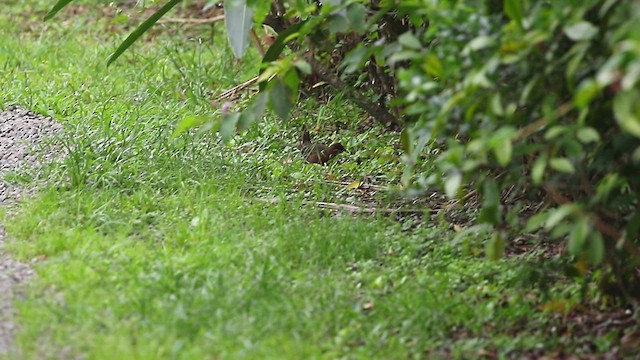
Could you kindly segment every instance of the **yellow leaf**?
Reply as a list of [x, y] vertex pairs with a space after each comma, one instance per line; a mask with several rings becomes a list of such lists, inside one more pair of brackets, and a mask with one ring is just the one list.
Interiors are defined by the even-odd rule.
[[362, 185], [362, 181], [358, 180], [351, 182], [346, 188], [349, 190], [357, 189]]
[[563, 299], [558, 299], [560, 300], [553, 300], [548, 302], [542, 306], [542, 310], [547, 311], [549, 311], [559, 313], [564, 313], [568, 310], [568, 306], [567, 301]]
[[586, 275], [586, 274], [588, 270], [588, 265], [585, 257], [583, 256], [582, 256], [576, 261], [575, 266], [576, 270], [582, 275]]

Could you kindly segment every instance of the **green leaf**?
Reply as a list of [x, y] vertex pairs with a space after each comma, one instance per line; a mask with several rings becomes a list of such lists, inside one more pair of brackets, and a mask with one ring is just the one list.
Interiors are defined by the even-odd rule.
[[501, 166], [506, 166], [510, 162], [513, 150], [512, 147], [512, 137], [515, 136], [516, 132], [514, 128], [505, 126], [496, 130], [489, 140], [489, 144], [495, 155], [498, 162]]
[[524, 12], [522, 4], [522, 0], [504, 0], [504, 10], [508, 17], [522, 27], [522, 21], [524, 16]]
[[208, 121], [198, 128], [195, 134], [196, 139], [197, 138], [201, 138], [206, 134], [211, 133], [215, 133], [219, 130], [221, 123], [221, 118], [219, 117]]
[[564, 133], [567, 131], [567, 127], [561, 125], [557, 125], [552, 127], [547, 130], [544, 136], [545, 140], [551, 140]]
[[300, 82], [300, 78], [296, 69], [297, 68], [290, 68], [286, 73], [282, 79], [284, 83], [289, 90], [289, 95], [290, 99], [295, 100], [298, 95], [299, 86]]
[[407, 48], [410, 48], [416, 50], [420, 50], [422, 49], [422, 45], [420, 41], [418, 39], [413, 33], [409, 31], [404, 33], [398, 37], [398, 42], [402, 45]]
[[229, 113], [223, 116], [220, 124], [219, 133], [225, 143], [229, 139], [235, 134], [236, 130], [236, 126], [240, 118], [241, 113], [236, 112], [232, 112], [234, 113]]
[[496, 232], [486, 244], [485, 249], [486, 254], [489, 259], [495, 261], [500, 259], [504, 256], [505, 242], [504, 238], [501, 234]]
[[620, 177], [617, 173], [612, 173], [604, 176], [598, 183], [595, 196], [593, 196], [592, 201], [597, 202], [606, 202], [609, 198], [611, 194], [615, 189], [619, 189], [625, 183]]
[[310, 64], [306, 61], [302, 60], [297, 60], [294, 64], [294, 66], [304, 74], [309, 75], [313, 74], [312, 73], [312, 68]]
[[589, 235], [590, 227], [586, 219], [582, 219], [582, 220], [575, 223], [569, 235], [568, 244], [568, 248], [571, 254], [575, 256], [579, 256], [582, 252], [586, 240], [588, 235]]
[[579, 208], [574, 204], [565, 204], [556, 209], [550, 210], [545, 225], [545, 229], [547, 230], [551, 229], [555, 227], [566, 217], [574, 212]]
[[227, 37], [233, 53], [235, 57], [239, 59], [242, 58], [249, 44], [249, 35], [252, 25], [252, 21], [253, 13], [252, 9], [247, 6], [245, 0], [239, 0], [235, 1], [225, 1], [224, 6], [225, 24], [227, 32]]
[[[296, 38], [300, 29], [308, 20], [306, 20], [290, 26], [278, 34], [277, 38], [267, 51], [264, 56], [260, 67], [261, 70], [259, 76], [262, 78], [265, 71], [270, 68], [268, 64], [278, 59], [285, 47], [286, 43]], [[267, 84], [266, 80], [259, 83], [259, 90], [263, 91]]]
[[250, 125], [257, 120], [261, 119], [264, 115], [268, 99], [268, 92], [261, 92], [254, 98], [250, 106], [245, 109], [242, 113], [238, 121], [237, 127], [239, 131], [243, 131], [249, 128]]
[[636, 212], [627, 223], [627, 224], [625, 228], [625, 238], [627, 241], [635, 239], [640, 231], [640, 211], [636, 211]]
[[247, 5], [254, 11], [253, 20], [255, 24], [259, 25], [263, 23], [270, 10], [271, 6], [271, 1], [257, 0], [248, 0]]
[[444, 186], [446, 195], [450, 198], [455, 198], [457, 195], [459, 189], [462, 182], [462, 174], [459, 170], [454, 170], [449, 172], [445, 180]]
[[46, 21], [54, 17], [58, 12], [72, 1], [73, 0], [59, 0], [54, 6], [44, 17], [44, 21]]
[[491, 97], [490, 108], [491, 111], [494, 115], [499, 116], [503, 116], [504, 114], [504, 106], [503, 106], [501, 97], [499, 93], [496, 93], [495, 95]]
[[552, 212], [548, 212], [544, 212], [538, 213], [530, 217], [527, 221], [527, 223], [524, 229], [524, 233], [532, 232], [538, 229], [544, 225], [547, 221], [551, 213]]
[[345, 32], [349, 30], [349, 21], [346, 16], [341, 13], [332, 13], [328, 18], [328, 23], [327, 27], [331, 33], [340, 33]]
[[205, 122], [206, 118], [202, 116], [197, 116], [191, 115], [185, 117], [179, 121], [174, 130], [172, 137], [175, 138], [184, 132], [191, 129], [199, 126]]
[[584, 128], [580, 128], [577, 132], [577, 137], [581, 142], [585, 144], [593, 142], [598, 142], [600, 139], [599, 133], [594, 128], [590, 127], [582, 127]]
[[535, 161], [532, 167], [531, 174], [532, 180], [535, 185], [540, 185], [544, 177], [545, 172], [547, 163], [547, 157], [544, 155], [540, 155]]
[[594, 265], [599, 265], [604, 260], [605, 254], [605, 247], [604, 240], [602, 236], [599, 232], [592, 232], [588, 244], [587, 253], [587, 257], [590, 263]]
[[504, 138], [500, 140], [500, 145], [496, 145], [493, 149], [495, 155], [498, 161], [501, 166], [506, 166], [510, 162], [512, 154], [512, 143], [510, 138]]
[[640, 137], [640, 92], [637, 90], [630, 90], [617, 93], [614, 99], [613, 108], [615, 117], [618, 123], [623, 130], [637, 137]]
[[286, 86], [282, 80], [276, 78], [274, 85], [270, 90], [270, 103], [272, 108], [280, 119], [285, 121], [288, 120], [289, 114], [292, 107], [291, 90]]
[[355, 72], [362, 68], [362, 67], [368, 58], [372, 55], [370, 49], [365, 46], [361, 43], [355, 48], [347, 53], [341, 64], [341, 66], [346, 74], [350, 74]]
[[493, 46], [498, 42], [492, 37], [482, 35], [484, 36], [479, 36], [471, 40], [465, 47], [462, 52], [462, 55], [467, 56], [472, 52], [474, 52]]
[[107, 67], [111, 64], [139, 38], [150, 28], [163, 16], [176, 5], [182, 1], [180, 0], [171, 0], [157, 11], [153, 14], [146, 20], [127, 37], [116, 50], [109, 58], [107, 62]]
[[593, 79], [588, 79], [581, 83], [573, 97], [573, 101], [577, 108], [581, 109], [585, 109], [591, 102], [600, 92], [601, 89], [599, 84]]
[[349, 21], [351, 29], [361, 34], [365, 32], [367, 28], [366, 25], [366, 10], [364, 6], [360, 3], [352, 3], [347, 7], [346, 12], [346, 16]]
[[484, 182], [483, 187], [483, 205], [478, 216], [478, 221], [481, 223], [487, 223], [491, 224], [496, 225], [500, 223], [500, 194], [497, 183], [494, 180], [490, 179]]
[[301, 27], [306, 24], [308, 20], [305, 20], [290, 26], [278, 34], [276, 39], [265, 54], [263, 58], [262, 64], [268, 63], [277, 60], [280, 55], [285, 47], [286, 43], [296, 38]]
[[410, 130], [406, 127], [402, 130], [400, 138], [401, 147], [408, 156], [412, 157], [413, 151], [413, 142], [411, 138]]
[[550, 166], [557, 171], [565, 173], [572, 174], [576, 171], [573, 165], [568, 159], [564, 158], [552, 158], [550, 161]]
[[437, 78], [442, 78], [444, 74], [444, 67], [438, 57], [430, 53], [425, 56], [425, 70], [431, 75]]
[[571, 40], [576, 41], [583, 41], [592, 39], [598, 32], [598, 28], [589, 22], [585, 21], [582, 21], [577, 23], [564, 27], [563, 31]]
[[566, 56], [570, 58], [566, 66], [565, 74], [567, 82], [571, 89], [573, 88], [573, 84], [575, 81], [575, 76], [577, 72], [581, 67], [584, 63], [584, 59], [587, 54], [590, 48], [590, 44], [587, 42], [579, 42], [574, 45], [569, 51]]

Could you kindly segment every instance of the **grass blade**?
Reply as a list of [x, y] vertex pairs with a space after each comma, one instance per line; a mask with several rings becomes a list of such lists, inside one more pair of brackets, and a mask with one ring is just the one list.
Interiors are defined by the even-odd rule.
[[141, 36], [163, 16], [176, 5], [183, 0], [171, 0], [146, 20], [128, 36], [110, 57], [107, 63], [107, 67], [112, 63], [125, 51]]
[[49, 12], [45, 15], [43, 20], [46, 21], [54, 17], [58, 12], [72, 1], [73, 0], [59, 0]]

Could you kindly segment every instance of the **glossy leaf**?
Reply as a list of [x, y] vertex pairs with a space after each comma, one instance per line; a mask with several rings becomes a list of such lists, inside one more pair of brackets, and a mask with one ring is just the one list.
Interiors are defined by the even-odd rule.
[[567, 26], [563, 29], [565, 34], [569, 38], [574, 41], [580, 41], [589, 40], [593, 38], [598, 32], [598, 28], [589, 22], [585, 21], [582, 21], [577, 23]]
[[446, 195], [450, 198], [455, 198], [460, 188], [462, 181], [462, 173], [457, 170], [452, 170], [448, 175], [445, 180], [445, 191]]
[[249, 44], [249, 34], [252, 27], [252, 21], [253, 13], [252, 9], [248, 7], [245, 0], [237, 0], [235, 1], [225, 1], [224, 4], [225, 24], [227, 32], [227, 37], [233, 53], [236, 58], [242, 58]]
[[600, 136], [598, 132], [594, 128], [590, 127], [583, 127], [578, 130], [576, 135], [579, 140], [584, 144], [596, 142], [600, 141]]

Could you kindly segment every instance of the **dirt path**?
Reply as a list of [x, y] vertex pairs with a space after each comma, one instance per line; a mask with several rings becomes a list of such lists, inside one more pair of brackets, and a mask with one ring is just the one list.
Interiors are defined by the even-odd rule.
[[[61, 132], [62, 127], [51, 119], [40, 116], [19, 107], [12, 107], [4, 111], [0, 111], [0, 207], [5, 208], [10, 207], [22, 197], [35, 190], [35, 186], [19, 187], [8, 183], [4, 180], [6, 175], [17, 170], [28, 168], [37, 169], [42, 162], [50, 161], [60, 156], [60, 151], [50, 150], [56, 148], [46, 145], [45, 139], [50, 138], [55, 134]], [[13, 342], [18, 327], [14, 321], [15, 313], [12, 303], [20, 297], [20, 285], [30, 278], [34, 273], [29, 265], [12, 259], [5, 249], [8, 239], [3, 225], [0, 223], [0, 357], [7, 354], [18, 354]]]

